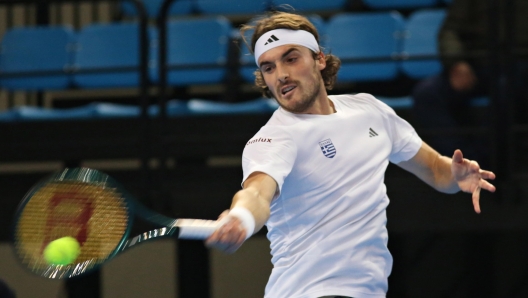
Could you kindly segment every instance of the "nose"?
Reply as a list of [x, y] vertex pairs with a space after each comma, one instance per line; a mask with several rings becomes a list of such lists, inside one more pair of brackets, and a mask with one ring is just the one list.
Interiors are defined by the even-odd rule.
[[280, 82], [281, 83], [285, 83], [289, 77], [289, 75], [285, 68], [283, 67], [277, 67], [278, 79]]

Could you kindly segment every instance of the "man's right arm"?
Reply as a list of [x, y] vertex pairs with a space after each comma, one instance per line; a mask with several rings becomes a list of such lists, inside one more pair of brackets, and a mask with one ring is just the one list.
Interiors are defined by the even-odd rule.
[[[219, 220], [226, 222], [206, 240], [206, 245], [210, 247], [214, 247], [226, 252], [231, 253], [237, 250], [247, 238], [261, 229], [269, 218], [270, 214], [270, 205], [277, 191], [277, 182], [270, 176], [261, 172], [254, 172], [245, 180], [243, 189], [239, 191], [234, 195], [230, 209], [221, 214]], [[248, 210], [254, 221], [254, 229], [251, 231], [246, 231], [243, 218], [232, 214], [231, 210]]]

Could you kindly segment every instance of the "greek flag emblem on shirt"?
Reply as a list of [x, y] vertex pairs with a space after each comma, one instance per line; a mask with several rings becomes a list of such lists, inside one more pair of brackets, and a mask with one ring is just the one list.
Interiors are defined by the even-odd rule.
[[333, 158], [336, 154], [336, 150], [331, 140], [332, 139], [327, 139], [320, 142], [319, 143], [321, 150], [325, 157], [329, 158]]

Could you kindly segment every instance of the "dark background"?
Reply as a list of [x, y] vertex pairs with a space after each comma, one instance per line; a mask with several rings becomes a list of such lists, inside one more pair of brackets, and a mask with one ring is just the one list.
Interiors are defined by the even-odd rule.
[[[394, 257], [393, 271], [389, 279], [389, 297], [528, 297], [528, 258], [525, 253], [528, 242], [527, 192], [528, 188], [527, 162], [524, 153], [525, 133], [499, 132], [512, 138], [517, 154], [511, 157], [509, 149], [496, 144], [504, 140], [494, 132], [496, 127], [503, 127], [503, 115], [495, 115], [494, 126], [484, 133], [494, 154], [488, 163], [499, 176], [495, 183], [498, 189], [495, 194], [483, 193], [481, 200], [482, 214], [474, 214], [469, 194], [446, 195], [438, 193], [411, 175], [392, 165], [387, 170], [386, 182], [391, 202], [388, 209], [389, 247]], [[186, 117], [166, 119], [119, 119], [0, 123], [0, 164], [16, 168], [18, 164], [40, 164], [44, 162], [59, 162], [59, 167], [87, 165], [91, 160], [107, 161], [136, 160], [138, 167], [107, 166], [104, 171], [117, 179], [146, 205], [156, 211], [174, 217], [214, 218], [230, 205], [231, 197], [239, 188], [242, 172], [238, 160], [246, 142], [269, 118], [269, 114]], [[186, 273], [178, 276], [178, 297], [209, 297], [214, 290], [210, 286], [211, 270], [210, 254], [200, 242], [177, 242], [178, 249], [175, 253], [179, 266], [173, 270]], [[0, 240], [6, 244], [10, 239], [10, 226], [18, 203], [31, 186], [52, 170], [27, 170], [5, 170], [0, 173], [1, 205], [0, 212]], [[399, 78], [394, 81], [356, 84], [339, 86], [333, 93], [383, 90], [385, 96], [408, 95], [416, 82], [408, 78]], [[101, 273], [96, 273], [64, 284], [69, 297], [99, 297], [102, 290], [100, 285]], [[110, 96], [95, 93], [73, 101], [67, 96], [53, 102], [55, 107], [66, 107], [103, 99], [115, 102], [138, 103], [137, 96]], [[22, 0], [20, 6], [33, 5], [36, 9], [21, 15], [34, 13], [33, 20], [40, 25], [50, 23], [54, 7], [47, 3], [28, 4]], [[236, 85], [240, 90], [231, 93], [230, 101], [236, 102], [259, 97], [258, 92], [245, 86]], [[192, 88], [175, 88], [168, 91], [167, 97], [190, 98], [194, 96]], [[14, 25], [17, 14], [13, 9], [17, 1], [0, 3], [10, 17], [3, 20]], [[205, 91], [208, 87], [201, 87], [202, 96], [215, 100], [226, 100], [223, 92]], [[358, 1], [350, 1], [344, 11], [362, 11], [369, 10]], [[27, 94], [27, 103], [42, 105], [43, 93]], [[74, 7], [73, 25], [81, 27], [82, 8]], [[8, 109], [17, 104], [15, 94], [8, 93], [4, 105]], [[110, 18], [118, 21], [123, 17], [112, 2]], [[408, 110], [397, 110], [398, 114], [413, 124], [413, 120]], [[142, 223], [134, 227], [137, 233], [143, 232], [148, 226]], [[425, 141], [433, 132], [417, 130]], [[514, 160], [515, 172], [505, 161], [506, 156]], [[249, 16], [232, 18], [234, 23], [246, 21]], [[151, 94], [149, 101], [157, 103], [157, 97]], [[151, 134], [145, 139], [145, 124]], [[254, 237], [266, 237], [263, 231]], [[92, 22], [100, 17], [93, 13]], [[412, 9], [401, 11], [408, 14]], [[446, 7], [440, 3], [435, 7]]]

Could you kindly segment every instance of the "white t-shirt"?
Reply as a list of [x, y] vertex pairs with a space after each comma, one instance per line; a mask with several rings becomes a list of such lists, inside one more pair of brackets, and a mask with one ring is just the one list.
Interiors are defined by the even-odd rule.
[[278, 192], [271, 204], [271, 214], [266, 224], [271, 245], [272, 262], [274, 267], [267, 285], [265, 297], [274, 298], [311, 298], [329, 295], [339, 295], [355, 297], [385, 297], [388, 288], [387, 281], [392, 265], [392, 258], [387, 248], [386, 209], [389, 202], [384, 183], [385, 170], [389, 162], [397, 163], [412, 158], [418, 151], [422, 142], [411, 125], [401, 118], [389, 107], [369, 94], [328, 96], [335, 105], [336, 113], [325, 115], [292, 114], [279, 107], [264, 127], [247, 143], [243, 155], [244, 182], [251, 173], [258, 171], [266, 173], [275, 179], [278, 185]]

